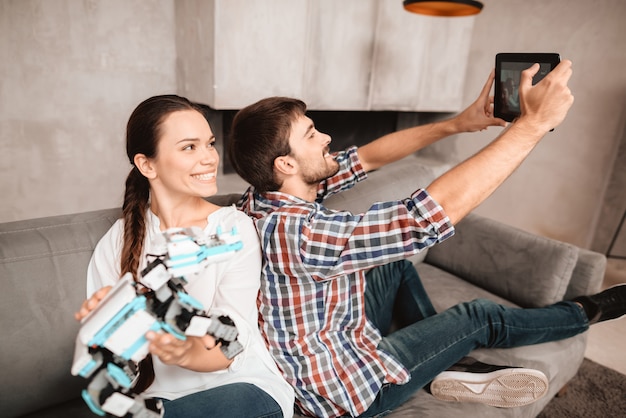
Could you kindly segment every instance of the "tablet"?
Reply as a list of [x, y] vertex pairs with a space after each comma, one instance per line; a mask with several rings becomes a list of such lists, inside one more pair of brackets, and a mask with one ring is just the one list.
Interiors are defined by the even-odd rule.
[[540, 69], [533, 78], [533, 85], [545, 77], [560, 61], [560, 55], [557, 53], [498, 53], [496, 56], [495, 79], [494, 112], [494, 116], [502, 119], [510, 123], [521, 114], [518, 93], [521, 72], [536, 63], [540, 63]]

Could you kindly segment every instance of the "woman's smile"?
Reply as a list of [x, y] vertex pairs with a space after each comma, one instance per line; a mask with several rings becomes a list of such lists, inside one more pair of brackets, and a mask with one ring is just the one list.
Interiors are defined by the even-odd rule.
[[215, 170], [211, 172], [198, 174], [193, 174], [191, 177], [195, 179], [203, 182], [214, 181], [216, 177], [216, 175]]

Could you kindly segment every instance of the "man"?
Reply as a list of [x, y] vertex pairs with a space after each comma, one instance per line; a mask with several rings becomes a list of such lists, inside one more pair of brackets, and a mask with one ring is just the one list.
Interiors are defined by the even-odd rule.
[[[312, 416], [372, 416], [396, 408], [437, 376], [430, 389], [436, 397], [446, 398], [445, 385], [436, 385], [442, 379], [454, 379], [459, 374], [442, 373], [477, 347], [511, 347], [565, 338], [587, 330], [590, 320], [612, 319], [626, 312], [626, 291], [620, 290], [538, 309], [510, 309], [485, 300], [464, 303], [436, 315], [412, 264], [404, 259], [453, 235], [454, 225], [495, 190], [509, 176], [547, 132], [561, 123], [574, 101], [567, 84], [572, 72], [570, 61], [565, 60], [542, 81], [532, 87], [532, 76], [540, 69], [537, 64], [523, 73], [520, 88], [522, 113], [519, 119], [483, 150], [403, 200], [375, 204], [363, 214], [329, 210], [322, 205], [323, 198], [349, 188], [367, 177], [367, 172], [404, 157], [444, 137], [460, 132], [481, 130], [505, 122], [491, 116], [493, 72], [476, 101], [453, 119], [391, 133], [359, 148], [353, 147], [332, 156], [329, 152], [330, 137], [317, 131], [302, 102], [294, 99], [270, 97], [241, 110], [234, 118], [228, 152], [238, 174], [252, 185], [239, 204], [255, 220], [265, 255], [260, 300], [261, 325], [271, 352], [287, 380], [295, 387], [299, 411]], [[519, 369], [517, 376], [528, 381], [529, 398], [520, 402], [512, 392], [496, 403], [482, 395], [464, 394], [472, 401], [507, 407], [533, 402], [532, 386], [546, 378], [538, 371]], [[389, 332], [391, 309], [399, 309], [407, 323], [400, 330]], [[476, 384], [488, 389], [501, 371], [489, 368], [490, 374], [476, 374]]]

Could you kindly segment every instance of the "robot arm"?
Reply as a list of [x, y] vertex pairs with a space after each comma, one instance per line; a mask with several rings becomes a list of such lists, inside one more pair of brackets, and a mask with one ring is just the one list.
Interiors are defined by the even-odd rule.
[[203, 336], [208, 334], [221, 344], [220, 348], [227, 358], [233, 358], [244, 349], [237, 339], [238, 332], [233, 321], [227, 316], [212, 317], [205, 312], [202, 304], [185, 291], [186, 276], [198, 273], [208, 265], [226, 260], [243, 246], [236, 229], [224, 235], [220, 229], [215, 236], [206, 237], [200, 228], [177, 228], [165, 231], [161, 236], [159, 246], [161, 251], [140, 274], [139, 284], [135, 283], [130, 273], [126, 274], [87, 317], [83, 319], [77, 338], [77, 346], [71, 373], [91, 380], [81, 395], [94, 414], [102, 416], [107, 414], [120, 417], [152, 418], [162, 416], [161, 405], [131, 391], [136, 378], [135, 365], [147, 356], [149, 343], [145, 336], [148, 331], [165, 331], [182, 340], [189, 336]]

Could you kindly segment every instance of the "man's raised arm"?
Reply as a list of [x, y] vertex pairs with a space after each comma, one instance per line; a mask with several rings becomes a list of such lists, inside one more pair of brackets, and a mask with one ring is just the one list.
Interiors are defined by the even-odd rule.
[[559, 125], [564, 119], [573, 103], [574, 98], [567, 84], [572, 74], [572, 62], [565, 59], [537, 85], [532, 86], [532, 78], [540, 68], [537, 64], [522, 72], [519, 89], [521, 116], [498, 137], [479, 152], [442, 175], [431, 183], [427, 188], [428, 192], [444, 209], [454, 225], [489, 196], [522, 162], [548, 131]]
[[402, 130], [385, 135], [359, 148], [358, 153], [361, 163], [366, 171], [371, 171], [407, 156], [443, 138], [462, 132], [473, 132], [485, 129], [490, 126], [506, 126], [506, 121], [493, 117], [493, 99], [490, 95], [490, 91], [494, 78], [494, 72], [492, 71], [477, 100], [462, 112], [453, 118]]

